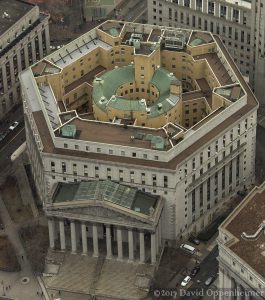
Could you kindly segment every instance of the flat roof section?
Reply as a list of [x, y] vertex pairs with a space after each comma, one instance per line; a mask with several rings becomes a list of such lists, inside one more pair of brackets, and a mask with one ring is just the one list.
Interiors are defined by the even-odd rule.
[[[127, 146], [140, 148], [162, 150], [168, 146], [166, 132], [162, 129], [139, 128], [134, 126], [120, 125], [116, 124], [82, 120], [78, 118], [76, 118], [67, 125], [75, 125], [77, 134], [76, 139], [95, 142], [102, 143]], [[163, 139], [163, 149], [160, 147], [155, 147], [160, 145]], [[55, 133], [58, 137], [60, 134], [58, 130]]]
[[0, 36], [18, 21], [34, 7], [30, 4], [22, 1], [16, 0], [11, 0], [13, 1], [7, 0], [0, 0]]
[[256, 191], [255, 191], [248, 195], [241, 205], [229, 216], [227, 220], [222, 227], [227, 230], [238, 239], [228, 247], [252, 268], [265, 278], [265, 236], [264, 231], [255, 239], [250, 240], [244, 239], [241, 236], [243, 232], [249, 235], [253, 235], [258, 230], [259, 226], [265, 219], [265, 186], [264, 183], [262, 188], [256, 187]]

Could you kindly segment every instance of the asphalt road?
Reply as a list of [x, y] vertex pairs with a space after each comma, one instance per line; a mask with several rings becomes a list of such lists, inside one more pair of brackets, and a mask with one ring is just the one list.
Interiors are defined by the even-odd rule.
[[124, 2], [124, 5], [118, 10], [117, 14], [117, 18], [123, 20], [132, 22], [141, 21], [141, 17], [147, 9], [147, 0], [136, 0], [134, 1], [128, 1]]
[[[187, 295], [179, 298], [183, 300], [185, 299], [187, 300], [198, 299], [214, 299], [213, 297], [209, 297], [206, 295], [210, 295], [214, 293], [210, 292], [216, 290], [213, 282], [208, 288], [205, 284], [206, 279], [211, 275], [215, 275], [217, 279], [218, 267], [218, 263], [217, 259], [218, 255], [218, 247], [216, 246], [210, 253], [200, 264], [200, 268], [201, 268], [199, 272], [196, 276], [192, 278], [193, 282], [193, 284], [187, 289], [180, 289], [180, 296], [182, 295]], [[204, 295], [204, 297], [202, 298], [197, 298], [195, 297], [200, 295]], [[209, 290], [207, 293], [207, 289]]]
[[0, 167], [1, 171], [3, 170], [11, 164], [11, 162], [10, 158], [13, 153], [25, 140], [25, 135], [24, 122], [20, 122], [19, 126], [15, 128], [15, 130], [9, 133], [4, 140], [0, 142]]

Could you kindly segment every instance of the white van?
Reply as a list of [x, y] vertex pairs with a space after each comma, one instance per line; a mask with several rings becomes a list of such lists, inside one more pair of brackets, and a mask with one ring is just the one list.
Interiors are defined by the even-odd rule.
[[187, 244], [181, 244], [180, 248], [186, 252], [190, 254], [195, 254], [197, 250], [195, 250], [197, 249]]

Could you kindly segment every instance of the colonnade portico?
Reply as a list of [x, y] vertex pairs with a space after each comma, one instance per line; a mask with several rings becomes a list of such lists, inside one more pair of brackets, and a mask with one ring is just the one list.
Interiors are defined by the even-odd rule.
[[[133, 261], [138, 260], [142, 263], [146, 263], [146, 254], [148, 250], [151, 254], [151, 263], [155, 264], [157, 260], [157, 256], [162, 245], [162, 238], [160, 232], [160, 223], [159, 223], [155, 232], [150, 232], [126, 227], [116, 226], [109, 224], [103, 224], [87, 222], [75, 220], [70, 220], [70, 239], [71, 244], [70, 249], [73, 255], [80, 252], [84, 255], [88, 254], [88, 229], [90, 226], [92, 234], [90, 241], [91, 240], [93, 252], [93, 256], [96, 257], [100, 256], [99, 249], [99, 227], [104, 225], [105, 231], [105, 236], [104, 236], [106, 244], [106, 258], [109, 259], [114, 258], [112, 250], [113, 237], [111, 228], [115, 232], [117, 247], [117, 260], [126, 260]], [[55, 228], [58, 227], [59, 231], [59, 250], [64, 251], [66, 250], [66, 232], [65, 228], [67, 219], [50, 217], [48, 221], [50, 248], [55, 250], [55, 243], [56, 235]], [[124, 243], [123, 239], [124, 235], [122, 233], [127, 231], [128, 257], [125, 257], [124, 252]], [[77, 231], [81, 231], [81, 240], [80, 238], [81, 246], [80, 251], [78, 251], [78, 246]], [[146, 235], [150, 234], [151, 240], [150, 249], [147, 249]], [[140, 246], [139, 257], [135, 257], [135, 244]], [[138, 236], [138, 240], [136, 240], [136, 236]]]
[[[264, 298], [258, 296], [258, 292], [256, 293], [250, 287], [246, 288], [240, 283], [227, 271], [220, 269], [219, 270], [219, 287], [220, 291], [219, 296], [219, 300], [228, 300], [232, 299], [241, 300], [263, 299]], [[228, 294], [223, 294], [225, 292]]]
[[[69, 183], [58, 183], [54, 188], [53, 198], [51, 202], [46, 204], [45, 211], [48, 221], [50, 248], [62, 251], [70, 251], [74, 254], [80, 253], [86, 255], [91, 253], [95, 257], [105, 255], [107, 259], [116, 258], [120, 260], [139, 261], [143, 263], [149, 262], [155, 264], [162, 245], [162, 216], [164, 201], [161, 197], [148, 194], [131, 187], [108, 181], [102, 182], [89, 182]], [[69, 189], [73, 198], [68, 199]], [[100, 196], [97, 192], [101, 189]], [[106, 192], [104, 195], [104, 188]]]

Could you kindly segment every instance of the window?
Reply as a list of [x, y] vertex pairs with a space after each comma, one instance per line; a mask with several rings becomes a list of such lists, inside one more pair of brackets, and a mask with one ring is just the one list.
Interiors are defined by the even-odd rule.
[[62, 173], [65, 173], [66, 171], [66, 163], [64, 162], [61, 163], [62, 169]]
[[193, 190], [192, 193], [192, 211], [194, 214], [195, 210], [195, 190]]
[[168, 176], [164, 176], [164, 187], [166, 187], [167, 189], [168, 185]]
[[64, 143], [64, 148], [68, 148], [68, 144]]
[[136, 153], [134, 151], [132, 154], [132, 157], [136, 157]]
[[97, 152], [100, 153], [101, 153], [101, 148], [97, 148]]

